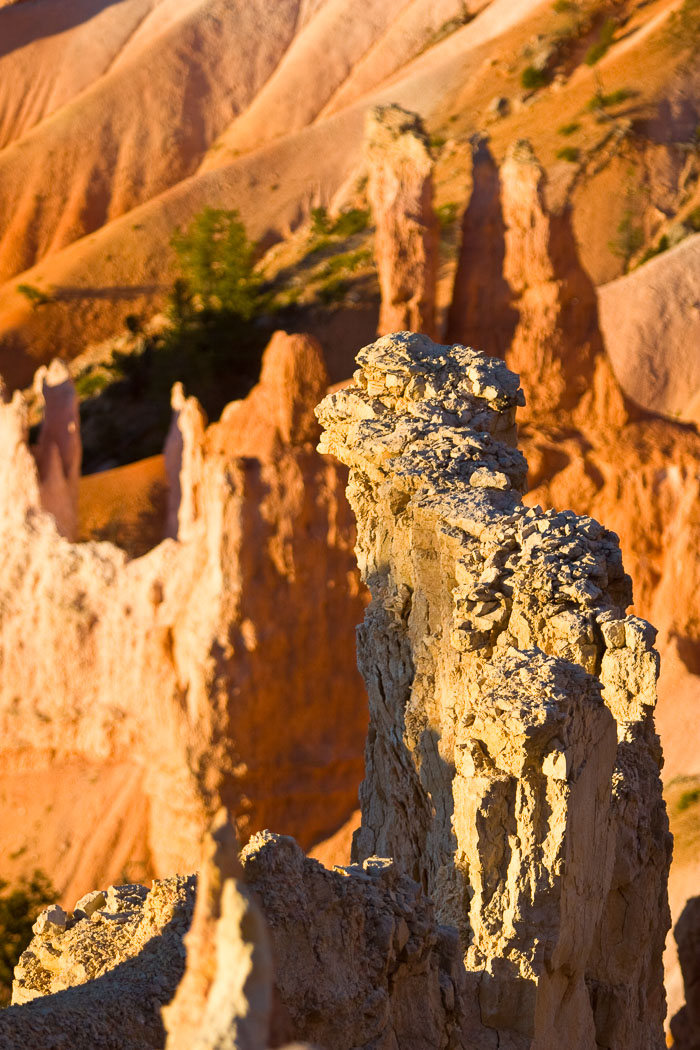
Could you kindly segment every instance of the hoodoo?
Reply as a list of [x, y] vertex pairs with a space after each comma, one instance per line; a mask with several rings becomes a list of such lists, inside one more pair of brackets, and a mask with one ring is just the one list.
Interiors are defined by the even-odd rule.
[[485, 1023], [520, 1046], [557, 1047], [564, 1033], [570, 1046], [662, 1047], [664, 1011], [662, 950], [669, 923], [666, 888], [671, 846], [659, 775], [660, 747], [652, 724], [658, 661], [650, 625], [624, 613], [632, 598], [616, 537], [591, 519], [523, 506], [526, 463], [516, 448], [515, 409], [523, 401], [517, 378], [499, 361], [460, 346], [441, 347], [422, 336], [405, 333], [381, 339], [359, 353], [355, 387], [339, 391], [318, 408], [325, 432], [320, 447], [350, 466], [349, 497], [358, 521], [358, 564], [373, 596], [359, 635], [359, 662], [369, 690], [371, 717], [361, 798], [363, 824], [354, 842], [358, 861], [374, 854], [394, 857], [431, 895], [440, 919], [458, 929]]
[[[661, 754], [653, 720], [658, 663], [652, 626], [625, 612], [632, 595], [616, 536], [590, 518], [523, 505], [526, 463], [516, 446], [515, 409], [524, 402], [518, 379], [502, 362], [462, 346], [441, 347], [422, 335], [402, 333], [380, 339], [359, 353], [355, 384], [326, 398], [316, 411], [324, 429], [320, 448], [350, 467], [348, 494], [357, 517], [359, 566], [373, 596], [359, 634], [359, 663], [371, 698], [361, 821], [351, 865], [330, 871], [306, 857], [292, 839], [264, 832], [253, 837], [243, 851], [241, 876], [267, 919], [275, 975], [270, 1046], [301, 1039], [332, 1050], [492, 1050], [629, 1049], [660, 1050], [664, 1045], [663, 943], [669, 924], [667, 892], [670, 840], [659, 775]], [[219, 824], [203, 876], [184, 986], [167, 1016], [173, 1047], [189, 1022], [182, 1012], [189, 998], [197, 1015], [210, 1020], [219, 989], [226, 985], [221, 959], [245, 960], [226, 1032], [203, 1023], [196, 1047], [250, 1046], [239, 1031], [259, 1031], [265, 1003], [265, 938], [236, 883], [237, 865], [230, 855], [232, 833]], [[63, 946], [91, 940], [93, 920], [79, 910], [55, 923], [45, 914], [18, 972], [17, 990], [25, 999], [63, 965]], [[46, 1016], [47, 1000], [8, 1010], [0, 1021], [10, 1046]], [[136, 925], [148, 907], [144, 891], [131, 912]]]
[[379, 334], [390, 333], [404, 328], [435, 335], [435, 304], [439, 243], [439, 227], [433, 204], [433, 164], [428, 137], [419, 116], [397, 105], [377, 106], [369, 112], [366, 123], [365, 154], [368, 176], [367, 190], [376, 226], [375, 251], [381, 294]]

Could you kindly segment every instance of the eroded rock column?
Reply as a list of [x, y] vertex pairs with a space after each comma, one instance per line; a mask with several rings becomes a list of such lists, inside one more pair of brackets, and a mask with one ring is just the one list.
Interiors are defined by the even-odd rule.
[[[359, 634], [359, 662], [369, 691], [371, 716], [361, 797], [363, 816], [355, 847], [358, 861], [373, 854], [393, 856], [432, 896], [440, 920], [458, 929], [484, 1025], [511, 1047], [559, 1047], [565, 1034], [567, 1046], [594, 1049], [605, 1033], [626, 1031], [625, 1039], [599, 1045], [662, 1047], [661, 945], [649, 926], [666, 933], [667, 834], [658, 771], [660, 757], [651, 722], [657, 661], [648, 624], [624, 614], [632, 596], [616, 537], [590, 518], [526, 508], [521, 501], [527, 465], [515, 446], [515, 409], [523, 401], [517, 378], [500, 362], [460, 346], [440, 347], [421, 336], [404, 333], [381, 339], [360, 353], [354, 386], [327, 398], [317, 410], [325, 430], [320, 447], [350, 466], [349, 496], [358, 520], [358, 560], [373, 597]], [[611, 898], [631, 886], [647, 916], [624, 927], [627, 970], [600, 958], [610, 948]], [[657, 851], [646, 849], [652, 824], [657, 836]], [[490, 1045], [483, 1032], [474, 1033], [475, 1045]]]
[[404, 329], [435, 335], [435, 301], [439, 239], [439, 228], [433, 205], [432, 160], [427, 136], [419, 116], [396, 105], [374, 107], [367, 116], [365, 150], [368, 172], [368, 194], [376, 227], [375, 250], [381, 293], [381, 306], [378, 333], [382, 334]]

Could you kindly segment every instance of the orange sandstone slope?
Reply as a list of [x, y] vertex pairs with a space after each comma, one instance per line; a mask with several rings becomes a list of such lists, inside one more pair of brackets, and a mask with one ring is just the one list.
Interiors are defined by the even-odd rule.
[[[148, 317], [161, 306], [172, 276], [171, 232], [207, 204], [239, 208], [251, 235], [268, 244], [305, 221], [313, 204], [345, 201], [360, 175], [364, 116], [371, 104], [396, 102], [421, 112], [433, 134], [438, 202], [459, 208], [467, 197], [472, 173], [467, 140], [477, 131], [487, 131], [499, 161], [510, 143], [525, 134], [548, 170], [554, 195], [573, 193], [575, 229], [585, 267], [598, 285], [623, 272], [620, 225], [650, 245], [691, 199], [698, 160], [684, 137], [694, 110], [686, 44], [669, 32], [681, 0], [605, 1], [623, 20], [612, 46], [593, 70], [582, 59], [600, 27], [597, 23], [577, 37], [568, 14], [557, 13], [549, 0], [439, 0], [372, 0], [359, 18], [347, 0], [289, 0], [273, 5], [215, 0], [125, 0], [118, 4], [80, 0], [69, 8], [58, 0], [25, 0], [0, 9], [0, 194], [0, 370], [11, 387], [28, 384], [35, 367], [59, 351], [69, 357], [119, 332], [128, 313]], [[522, 71], [544, 55], [557, 72], [551, 84], [534, 92], [521, 88]], [[53, 301], [35, 310], [16, 289], [24, 283], [50, 293]], [[599, 85], [622, 100], [595, 113], [589, 105]], [[655, 386], [648, 392], [651, 406], [674, 410]], [[503, 117], [492, 106], [500, 97], [508, 103]], [[563, 146], [574, 151], [576, 163], [561, 157]], [[641, 202], [639, 215], [629, 213], [628, 201]], [[635, 374], [634, 359], [617, 374]], [[577, 128], [570, 138], [559, 133], [563, 125]]]
[[[0, 104], [6, 145], [0, 152], [0, 307], [0, 368], [12, 385], [27, 382], [34, 364], [60, 349], [69, 356], [118, 330], [126, 313], [150, 313], [162, 300], [163, 284], [171, 281], [169, 243], [172, 230], [208, 202], [239, 208], [253, 237], [280, 236], [304, 219], [313, 203], [330, 200], [358, 169], [364, 112], [371, 103], [397, 101], [438, 120], [446, 99], [455, 99], [470, 121], [454, 126], [462, 138], [488, 120], [487, 103], [502, 86], [503, 71], [491, 69], [491, 55], [502, 53], [514, 69], [507, 89], [521, 94], [518, 77], [532, 33], [556, 31], [556, 19], [547, 0], [477, 0], [466, 9], [461, 0], [378, 0], [358, 19], [345, 0], [320, 3], [284, 0], [268, 19], [263, 2], [233, 5], [216, 0], [183, 3], [128, 0], [118, 5], [72, 8], [75, 24], [66, 26], [59, 0], [27, 0], [0, 11], [0, 39], [8, 41], [0, 58]], [[55, 291], [56, 301], [35, 314], [16, 288], [21, 283]], [[89, 84], [86, 70], [70, 73], [62, 56], [72, 50], [93, 55], [95, 77]], [[40, 12], [55, 23], [53, 35], [30, 38]], [[478, 92], [461, 106], [460, 91], [466, 86]], [[457, 171], [463, 200], [469, 172]], [[35, 83], [47, 85], [38, 99]], [[464, 18], [483, 7], [467, 25]]]

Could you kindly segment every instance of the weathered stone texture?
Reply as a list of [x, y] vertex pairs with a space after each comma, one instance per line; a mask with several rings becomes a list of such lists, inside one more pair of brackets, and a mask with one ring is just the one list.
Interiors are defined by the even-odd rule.
[[306, 856], [293, 839], [264, 832], [253, 837], [242, 852], [245, 881], [259, 901], [269, 926], [276, 971], [272, 1041], [275, 1046], [293, 1038], [336, 1050], [420, 1050], [463, 1046], [463, 1030], [476, 1023], [476, 997], [466, 994], [466, 980], [456, 931], [437, 925], [432, 904], [412, 878], [400, 873], [391, 859], [367, 858], [362, 864], [328, 870]]
[[[325, 431], [320, 447], [351, 467], [348, 494], [358, 521], [358, 560], [373, 597], [358, 637], [360, 665], [369, 689], [371, 717], [356, 858], [386, 854], [420, 881], [435, 903], [438, 917], [459, 929], [468, 970], [481, 974], [479, 995], [483, 1022], [520, 1046], [554, 1046], [564, 1031], [570, 1046], [663, 1046], [661, 949], [668, 921], [665, 886], [671, 851], [659, 777], [660, 752], [652, 721], [657, 665], [652, 628], [624, 612], [632, 597], [616, 537], [589, 518], [525, 507], [520, 500], [526, 468], [515, 444], [514, 414], [521, 397], [516, 377], [500, 362], [462, 347], [441, 347], [405, 332], [362, 350], [355, 385], [328, 398], [317, 410]], [[627, 892], [637, 920], [625, 926], [620, 904]]]
[[[266, 352], [260, 382], [247, 400], [227, 406], [220, 422], [206, 427], [200, 406], [175, 389], [175, 418], [166, 457], [171, 483], [169, 516], [172, 536], [138, 559], [108, 542], [71, 543], [59, 534], [54, 517], [44, 509], [41, 477], [27, 445], [26, 411], [20, 396], [0, 408], [0, 720], [4, 784], [33, 768], [37, 787], [25, 803], [42, 832], [31, 838], [17, 822], [0, 833], [0, 847], [50, 871], [56, 885], [70, 897], [116, 876], [133, 854], [111, 860], [114, 843], [129, 820], [145, 824], [145, 840], [136, 844], [155, 874], [193, 869], [210, 816], [224, 803], [236, 816], [241, 839], [269, 824], [296, 834], [306, 848], [331, 832], [355, 810], [367, 716], [362, 683], [356, 667], [352, 633], [364, 606], [352, 550], [354, 524], [344, 496], [345, 471], [314, 451], [319, 432], [312, 410], [328, 388], [320, 348], [312, 338], [277, 333]], [[100, 821], [105, 848], [82, 855], [82, 807], [56, 808], [47, 783], [53, 769], [78, 760], [90, 763], [95, 776], [85, 776], [85, 795], [102, 791], [101, 769], [122, 768], [119, 800], [106, 799]], [[42, 835], [68, 843], [59, 857], [40, 850]], [[38, 449], [59, 447], [52, 427]]]
[[168, 1033], [167, 1050], [212, 1050], [229, 1047], [239, 1050], [259, 1050], [267, 1045], [272, 1001], [272, 959], [266, 926], [258, 908], [240, 879], [241, 870], [235, 830], [222, 809], [205, 839], [203, 865], [199, 875], [196, 906], [192, 926], [186, 936], [187, 968], [173, 1001], [162, 1011]]
[[[238, 864], [234, 830], [221, 818], [208, 842], [184, 980], [166, 1016], [171, 1050], [265, 1047], [269, 1011], [271, 1045], [304, 1039], [328, 1050], [580, 1050], [662, 1050], [664, 1006], [661, 954], [669, 917], [665, 890], [671, 847], [658, 775], [661, 756], [653, 724], [657, 665], [653, 627], [625, 611], [631, 596], [616, 537], [591, 518], [524, 507], [525, 463], [516, 446], [515, 411], [522, 398], [517, 379], [502, 362], [461, 346], [439, 347], [424, 336], [404, 333], [379, 340], [359, 354], [356, 384], [327, 397], [317, 410], [325, 429], [320, 447], [350, 466], [349, 494], [358, 518], [358, 560], [373, 595], [359, 637], [359, 658], [371, 700], [361, 821], [352, 865], [327, 871], [289, 838], [264, 832], [251, 837]], [[94, 918], [69, 919], [55, 908], [44, 915], [18, 975], [25, 996], [53, 990], [56, 980], [78, 984], [70, 958], [73, 928], [91, 935]], [[270, 990], [268, 943], [253, 899], [267, 920], [275, 986]], [[90, 894], [79, 906], [99, 916], [104, 901]], [[11, 1013], [12, 1037], [34, 1015]], [[125, 887], [135, 912], [144, 893]], [[50, 959], [39, 950], [46, 936], [56, 945]]]
[[73, 914], [66, 915], [60, 908], [46, 909], [35, 923], [35, 936], [16, 967], [12, 1006], [0, 1013], [0, 1044], [4, 1050], [71, 1050], [89, 1047], [110, 1050], [149, 1050], [164, 1047], [165, 1033], [160, 1017], [160, 1007], [172, 997], [184, 970], [183, 935], [191, 920], [195, 886], [194, 878], [174, 877], [155, 883], [150, 891], [139, 885], [113, 886], [77, 903]]
[[433, 166], [428, 139], [419, 116], [396, 105], [377, 106], [367, 115], [365, 149], [368, 178], [367, 190], [376, 228], [375, 250], [381, 293], [381, 306], [378, 330], [380, 335], [406, 329], [435, 335], [435, 302], [439, 240], [439, 227], [433, 204], [432, 170]]

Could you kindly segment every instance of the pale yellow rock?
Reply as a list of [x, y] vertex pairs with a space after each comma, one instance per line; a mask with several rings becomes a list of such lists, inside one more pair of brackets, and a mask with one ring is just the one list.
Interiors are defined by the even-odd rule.
[[[363, 823], [355, 838], [355, 859], [386, 855], [421, 881], [434, 902], [439, 918], [460, 931], [466, 967], [478, 989], [481, 1023], [465, 1033], [469, 1046], [591, 1050], [600, 1047], [660, 1049], [664, 1044], [663, 941], [669, 923], [666, 886], [671, 847], [659, 776], [660, 752], [652, 721], [658, 660], [649, 624], [624, 614], [632, 596], [616, 536], [589, 518], [522, 505], [526, 467], [515, 445], [514, 410], [523, 401], [516, 377], [501, 362], [460, 346], [440, 347], [424, 337], [400, 332], [360, 351], [354, 389], [327, 397], [317, 411], [325, 430], [319, 447], [350, 466], [348, 494], [358, 521], [358, 560], [373, 597], [358, 636], [359, 662], [367, 683], [371, 717], [361, 798]], [[387, 372], [408, 377], [425, 393], [417, 402], [396, 397], [383, 380]], [[530, 156], [513, 156], [512, 162], [537, 184], [539, 170]], [[373, 417], [362, 409], [373, 398]]]

